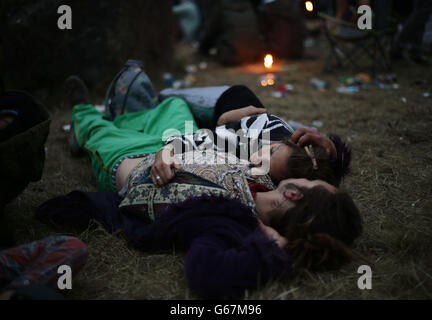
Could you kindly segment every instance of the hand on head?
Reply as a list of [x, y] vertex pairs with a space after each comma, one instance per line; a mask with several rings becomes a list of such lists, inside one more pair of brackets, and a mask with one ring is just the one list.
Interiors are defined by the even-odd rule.
[[[323, 180], [337, 186], [337, 183], [331, 163], [331, 159], [324, 148], [320, 145], [312, 148], [313, 154], [313, 158], [307, 153], [305, 149], [292, 142], [289, 138], [285, 138], [281, 143], [273, 144], [270, 146], [266, 146], [251, 156], [249, 160], [254, 167], [251, 171], [251, 175], [261, 175], [268, 174], [276, 185], [281, 181], [287, 178], [303, 177], [312, 180]], [[323, 143], [328, 140], [332, 143], [328, 138], [324, 137], [321, 140]]]
[[337, 153], [336, 148], [333, 142], [327, 137], [320, 133], [316, 130], [308, 128], [300, 128], [295, 131], [291, 137], [291, 141], [296, 144], [300, 146], [305, 146], [310, 144], [317, 145], [322, 147], [326, 150], [327, 154], [335, 158], [337, 157]]

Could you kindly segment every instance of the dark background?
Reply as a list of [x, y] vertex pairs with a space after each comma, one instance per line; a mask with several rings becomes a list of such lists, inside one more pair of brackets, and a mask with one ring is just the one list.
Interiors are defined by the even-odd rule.
[[[91, 90], [103, 92], [127, 59], [138, 59], [143, 61], [147, 73], [154, 79], [159, 68], [170, 63], [173, 51], [173, 19], [171, 13], [171, 1], [141, 0], [122, 1], [106, 0], [76, 0], [72, 1], [54, 0], [0, 0], [0, 34], [2, 38], [1, 73], [7, 89], [19, 89], [29, 91], [44, 100], [55, 93], [68, 75], [76, 74], [85, 79]], [[64, 4], [72, 7], [72, 30], [60, 30], [57, 26], [57, 21], [61, 15], [57, 13], [58, 7]]]

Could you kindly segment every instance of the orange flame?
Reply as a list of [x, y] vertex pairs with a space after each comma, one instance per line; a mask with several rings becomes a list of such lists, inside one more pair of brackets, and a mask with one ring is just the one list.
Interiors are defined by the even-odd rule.
[[267, 54], [264, 59], [264, 64], [265, 68], [269, 68], [268, 69], [272, 67], [273, 62], [273, 58], [271, 54]]
[[312, 12], [314, 8], [313, 3], [310, 1], [306, 1], [305, 3], [305, 7], [307, 11]]

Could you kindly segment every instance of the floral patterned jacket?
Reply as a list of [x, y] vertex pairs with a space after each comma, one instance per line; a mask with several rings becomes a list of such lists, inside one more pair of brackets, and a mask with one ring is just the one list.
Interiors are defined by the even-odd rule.
[[271, 190], [276, 188], [268, 175], [253, 176], [248, 162], [240, 160], [231, 154], [209, 150], [201, 152], [187, 152], [176, 156], [182, 165], [182, 169], [177, 169], [175, 177], [170, 183], [162, 187], [155, 186], [149, 174], [155, 159], [155, 154], [148, 154], [130, 173], [124, 187], [120, 192], [124, 199], [119, 206], [123, 212], [138, 215], [150, 223], [157, 219], [162, 212], [171, 204], [182, 202], [189, 198], [204, 195], [221, 195], [228, 198], [236, 198], [253, 209], [256, 215], [255, 203], [249, 188], [249, 182], [261, 183]]

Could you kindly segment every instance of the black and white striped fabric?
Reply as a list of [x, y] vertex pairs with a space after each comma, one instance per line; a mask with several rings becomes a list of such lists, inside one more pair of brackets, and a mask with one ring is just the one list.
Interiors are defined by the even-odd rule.
[[263, 114], [258, 116], [246, 117], [239, 121], [216, 127], [214, 130], [206, 129], [201, 129], [194, 134], [178, 136], [173, 136], [167, 139], [166, 143], [173, 143], [176, 153], [180, 153], [197, 150], [202, 151], [211, 149], [217, 151], [235, 154], [239, 159], [248, 160], [251, 155], [265, 145], [280, 141], [286, 137], [291, 137], [294, 131], [294, 129], [284, 121], [278, 117], [273, 115]]

